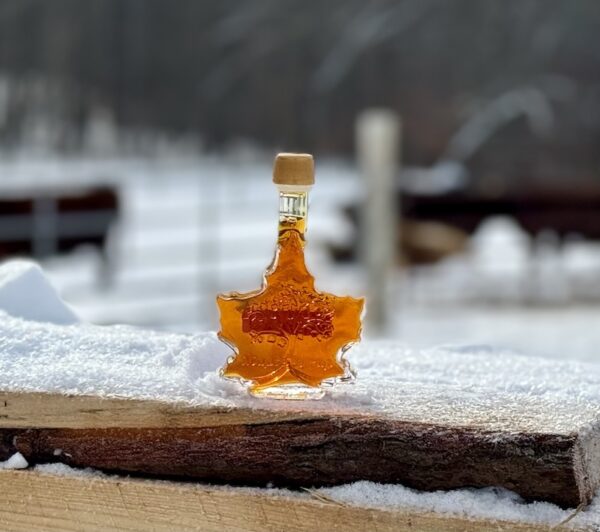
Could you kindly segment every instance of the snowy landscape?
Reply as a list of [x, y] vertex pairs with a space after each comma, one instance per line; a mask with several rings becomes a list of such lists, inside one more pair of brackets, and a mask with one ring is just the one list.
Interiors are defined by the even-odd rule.
[[[600, 5], [594, 0], [479, 0], [335, 0], [325, 3], [274, 0], [153, 2], [139, 0], [0, 2], [0, 531], [190, 530], [255, 532], [496, 530], [600, 532]], [[261, 288], [277, 247], [279, 228], [303, 229], [304, 196], [288, 186], [311, 183], [306, 243], [293, 239], [314, 279], [302, 283], [305, 305], [289, 304], [296, 268], [284, 269], [286, 291], [253, 294], [251, 304], [237, 296]], [[365, 299], [361, 325], [354, 306], [351, 336], [342, 303], [329, 307], [327, 294]], [[344, 376], [320, 381], [307, 367], [332, 375], [335, 361], [347, 370]], [[225, 299], [235, 319], [219, 321], [218, 301]]]
[[[156, 157], [58, 158], [45, 154], [8, 157], [0, 163], [0, 191], [7, 197], [29, 186], [37, 188], [108, 184], [117, 189], [121, 206], [118, 219], [109, 232], [108, 265], [97, 250], [85, 246], [41, 261], [13, 260], [0, 265], [0, 390], [114, 397], [229, 408], [299, 409], [284, 402], [251, 398], [241, 384], [220, 378], [219, 371], [232, 352], [217, 339], [216, 293], [257, 288], [274, 251], [277, 205], [269, 158], [253, 150], [223, 157], [165, 151]], [[377, 335], [366, 329], [364, 342], [350, 350], [348, 358], [358, 375], [357, 382], [330, 390], [323, 401], [304, 403], [300, 410], [383, 415], [409, 421], [476, 427], [489, 432], [491, 440], [512, 432], [569, 433], [585, 426], [591, 435], [600, 432], [600, 329], [596, 326], [600, 313], [600, 245], [573, 237], [560, 244], [550, 232], [533, 239], [508, 217], [491, 217], [480, 226], [464, 251], [429, 266], [398, 266], [389, 280], [387, 328]], [[597, 495], [585, 510], [565, 509], [547, 502], [530, 502], [502, 486], [426, 492], [400, 485], [359, 482], [301, 492], [277, 488], [259, 488], [263, 496], [325, 500], [335, 504], [378, 509], [412, 509], [473, 518], [575, 527], [600, 526], [600, 501]], [[365, 269], [358, 263], [334, 263], [329, 246], [349, 244], [357, 233], [343, 209], [362, 198], [366, 187], [354, 165], [327, 158], [318, 164], [309, 220], [307, 260], [321, 290], [362, 297], [367, 291]], [[29, 469], [45, 475], [104, 479], [119, 478], [91, 468], [74, 468], [61, 463], [31, 464], [17, 452], [0, 464], [0, 470]], [[259, 489], [212, 485], [210, 489], [254, 492]]]

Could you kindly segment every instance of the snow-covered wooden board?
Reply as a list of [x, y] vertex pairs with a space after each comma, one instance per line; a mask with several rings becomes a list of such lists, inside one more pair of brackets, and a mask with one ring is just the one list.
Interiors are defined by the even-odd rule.
[[[317, 530], [393, 532], [405, 530], [413, 532], [508, 530], [519, 532], [548, 531], [549, 523], [526, 523], [505, 519], [498, 520], [439, 513], [416, 509], [391, 509], [356, 506], [341, 502], [316, 492], [292, 492], [237, 488], [223, 488], [182, 483], [141, 480], [90, 475], [68, 476], [36, 472], [0, 471], [0, 490], [2, 497], [0, 508], [0, 528], [4, 530], [30, 532], [42, 531], [46, 532], [70, 530], [85, 531], [188, 531], [219, 532], [241, 530], [248, 532], [313, 532]], [[568, 526], [554, 523], [556, 531], [593, 531], [593, 525], [572, 523]]]
[[273, 484], [287, 486], [333, 485], [363, 480], [404, 484], [425, 490], [450, 489], [468, 486], [503, 486], [517, 492], [526, 498], [550, 501], [566, 507], [573, 507], [589, 501], [597, 488], [600, 459], [600, 439], [597, 431], [587, 427], [573, 427], [572, 432], [528, 432], [490, 431], [475, 427], [397, 419], [393, 415], [308, 409], [298, 405], [293, 409], [229, 408], [138, 400], [35, 393], [0, 393], [0, 460], [20, 451], [30, 463], [61, 462], [75, 466], [150, 475], [171, 476], [256, 485]]
[[84, 324], [60, 325], [33, 322], [2, 315], [0, 322], [0, 460], [19, 450], [31, 463], [62, 462], [75, 466], [142, 474], [260, 485], [307, 486], [340, 484], [364, 480], [405, 485], [424, 490], [503, 486], [529, 499], [550, 501], [569, 508], [589, 501], [600, 485], [600, 372], [598, 366], [527, 358], [482, 346], [413, 350], [394, 344], [362, 344], [349, 354], [359, 374], [356, 384], [333, 389], [324, 400], [304, 402], [261, 400], [250, 397], [238, 383], [221, 380], [217, 371], [229, 353], [213, 334], [183, 335], [145, 331], [124, 327], [98, 327]]

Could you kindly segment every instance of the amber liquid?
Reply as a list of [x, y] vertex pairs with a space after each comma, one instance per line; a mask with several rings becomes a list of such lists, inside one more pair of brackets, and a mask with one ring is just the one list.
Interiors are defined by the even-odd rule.
[[237, 354], [229, 360], [222, 372], [224, 376], [237, 378], [250, 382], [250, 393], [277, 397], [302, 398], [321, 394], [320, 384], [338, 378], [351, 378], [351, 370], [342, 355], [345, 348], [360, 339], [361, 317], [364, 300], [350, 297], [340, 297], [315, 290], [313, 277], [306, 268], [304, 256], [304, 235], [307, 219], [282, 216], [280, 220], [277, 252], [273, 263], [266, 272], [262, 289], [246, 294], [231, 293], [219, 296], [217, 300], [221, 315], [220, 337], [235, 349]]

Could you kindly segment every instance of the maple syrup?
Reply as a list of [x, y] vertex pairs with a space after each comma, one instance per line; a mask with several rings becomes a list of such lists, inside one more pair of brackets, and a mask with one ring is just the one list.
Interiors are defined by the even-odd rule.
[[219, 337], [234, 349], [235, 355], [230, 358], [222, 371], [223, 377], [236, 378], [248, 383], [250, 393], [257, 396], [297, 399], [318, 398], [323, 395], [322, 385], [352, 379], [354, 374], [343, 354], [349, 347], [360, 340], [361, 318], [364, 300], [350, 297], [341, 297], [317, 291], [314, 285], [314, 279], [305, 265], [304, 251], [309, 190], [314, 182], [314, 165], [312, 156], [305, 154], [279, 154], [275, 161], [273, 179], [279, 190], [279, 225], [277, 249], [272, 263], [265, 273], [262, 287], [254, 292], [221, 294], [217, 297], [221, 326]]

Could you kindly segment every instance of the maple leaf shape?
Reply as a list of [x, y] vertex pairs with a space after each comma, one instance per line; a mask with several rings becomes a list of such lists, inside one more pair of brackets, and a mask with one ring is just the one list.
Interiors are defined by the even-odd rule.
[[337, 296], [317, 291], [314, 286], [314, 279], [305, 266], [302, 238], [296, 231], [288, 231], [280, 239], [275, 259], [265, 276], [262, 288], [253, 292], [224, 294], [217, 297], [217, 302], [220, 312], [221, 330], [218, 336], [235, 350], [236, 354], [223, 369], [223, 375], [250, 381], [254, 390], [278, 385], [298, 383], [316, 387], [324, 380], [347, 375], [349, 371], [348, 363], [337, 355], [360, 339], [361, 321], [364, 299]]

